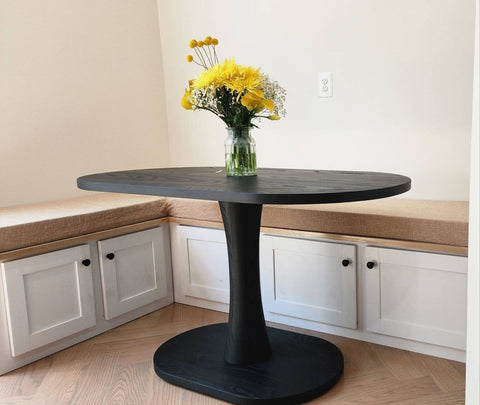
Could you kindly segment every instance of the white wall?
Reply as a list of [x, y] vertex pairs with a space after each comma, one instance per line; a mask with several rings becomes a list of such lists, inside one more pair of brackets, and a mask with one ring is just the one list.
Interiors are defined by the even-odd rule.
[[[224, 125], [219, 119], [205, 112], [189, 112], [180, 108], [180, 99], [188, 80], [198, 74], [198, 67], [185, 61], [190, 38], [201, 39], [210, 34], [220, 39], [219, 54], [223, 57], [235, 56], [239, 63], [258, 66], [287, 89], [288, 117], [278, 122], [262, 122], [256, 133], [259, 167], [280, 167], [384, 171], [401, 173], [412, 177], [414, 188], [404, 197], [467, 200], [469, 195], [469, 151], [471, 127], [472, 73], [475, 0], [257, 0], [223, 1], [158, 0], [165, 78], [171, 165], [223, 165]], [[317, 71], [333, 71], [334, 97], [329, 100], [316, 97]]]
[[[288, 117], [278, 122], [262, 122], [256, 133], [260, 166], [332, 169], [377, 170], [402, 173], [413, 177], [413, 190], [404, 196], [415, 198], [468, 199], [472, 77], [474, 0], [264, 0], [222, 1], [158, 0], [161, 36], [158, 28], [156, 0], [108, 0], [96, 1], [30, 0], [16, 1], [0, 0], [0, 203], [1, 207], [84, 194], [75, 187], [76, 176], [93, 172], [168, 165], [223, 165], [224, 128], [221, 120], [202, 112], [187, 112], [180, 107], [179, 100], [188, 79], [197, 75], [197, 69], [184, 61], [189, 39], [213, 35], [220, 37], [219, 53], [224, 57], [235, 56], [239, 62], [259, 66], [273, 78], [279, 80], [288, 91]], [[334, 98], [316, 98], [316, 71], [332, 71], [334, 76]]]
[[474, 86], [471, 155], [471, 183], [470, 206], [469, 233], [468, 298], [467, 344], [466, 387], [466, 405], [478, 405], [480, 401], [480, 300], [480, 186], [480, 114], [479, 110], [480, 106], [479, 82], [480, 76], [479, 52], [480, 42], [479, 36], [480, 14], [480, 2], [476, 0], [475, 56]]
[[85, 193], [76, 189], [76, 177], [94, 172], [169, 165], [162, 65], [156, 0], [86, 0], [76, 1], [54, 0], [28, 0], [16, 1], [0, 0], [0, 207], [72, 196]]

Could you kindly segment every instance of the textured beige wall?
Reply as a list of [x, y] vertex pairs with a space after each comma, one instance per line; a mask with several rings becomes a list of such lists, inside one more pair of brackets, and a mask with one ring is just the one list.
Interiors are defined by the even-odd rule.
[[155, 0], [83, 0], [79, 1], [51, 0], [0, 0], [0, 207], [67, 197], [87, 192], [76, 190], [76, 176], [94, 172], [168, 165], [169, 160], [162, 65], [158, 21], [157, 4]]
[[[172, 165], [223, 165], [223, 141], [226, 135], [222, 121], [204, 112], [187, 112], [180, 107], [179, 101], [188, 80], [197, 74], [199, 67], [185, 62], [189, 39], [215, 35], [220, 39], [219, 53], [224, 57], [235, 56], [239, 63], [259, 66], [287, 89], [288, 116], [279, 122], [262, 122], [256, 133], [259, 166], [268, 167], [362, 170], [397, 172], [413, 177], [413, 189], [404, 197], [468, 200], [475, 0], [264, 0], [222, 1], [158, 0], [166, 89], [166, 98]], [[333, 98], [321, 99], [316, 96], [318, 71], [333, 71]]]

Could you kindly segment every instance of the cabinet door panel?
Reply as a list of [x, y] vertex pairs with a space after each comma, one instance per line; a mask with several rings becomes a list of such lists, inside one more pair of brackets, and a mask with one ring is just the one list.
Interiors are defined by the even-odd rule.
[[218, 310], [226, 310], [224, 304], [229, 304], [229, 279], [228, 256], [225, 235], [223, 230], [183, 226], [174, 226], [175, 242], [173, 249], [175, 288], [175, 301], [188, 304], [201, 306]]
[[[342, 296], [337, 292], [341, 291], [342, 277], [342, 271], [331, 271], [331, 269], [337, 267], [337, 258], [325, 257], [319, 258], [319, 256], [314, 254], [306, 253], [299, 254], [298, 252], [286, 251], [274, 249], [275, 277], [275, 286], [274, 297], [277, 303], [285, 303], [286, 305], [307, 306], [313, 310], [315, 308], [322, 308], [333, 311], [341, 311], [342, 307]], [[319, 286], [328, 286], [328, 289], [322, 288], [322, 293], [319, 293]]]
[[84, 266], [81, 262], [86, 259], [90, 259], [90, 252], [88, 246], [79, 246], [72, 248], [44, 254], [28, 258], [2, 263], [2, 272], [4, 283], [5, 295], [12, 356], [16, 356], [86, 329], [95, 325], [95, 315], [91, 266]]
[[[264, 306], [266, 311], [291, 317], [353, 328], [356, 328], [357, 321], [356, 312], [356, 246], [264, 235], [261, 239], [262, 275], [262, 285]], [[344, 259], [350, 260], [346, 267], [342, 263]]]
[[[155, 262], [153, 240], [148, 240], [139, 244], [120, 248], [115, 251], [115, 266], [116, 284], [119, 302], [124, 302], [142, 294], [155, 290], [157, 286], [155, 271]], [[166, 287], [164, 282], [163, 287]]]
[[169, 252], [168, 227], [164, 227], [152, 229], [109, 239], [98, 242], [98, 246], [100, 258], [105, 319], [108, 320], [167, 296], [169, 288], [169, 263], [167, 259]]
[[190, 282], [187, 287], [187, 295], [195, 296], [201, 298], [217, 300], [223, 302], [228, 302], [228, 289], [229, 285], [228, 278], [228, 272], [224, 271], [228, 269], [227, 258], [225, 250], [226, 246], [223, 241], [211, 240], [198, 240], [189, 238], [187, 241], [187, 247], [189, 263], [189, 273], [188, 275]]
[[373, 332], [465, 350], [467, 273], [467, 257], [370, 247], [366, 247], [366, 259], [377, 263], [373, 269], [366, 269], [367, 329]]

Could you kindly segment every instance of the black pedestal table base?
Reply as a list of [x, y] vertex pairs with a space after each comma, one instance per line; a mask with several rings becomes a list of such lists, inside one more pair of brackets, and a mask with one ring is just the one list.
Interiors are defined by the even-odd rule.
[[263, 312], [260, 288], [259, 257], [259, 236], [262, 205], [227, 202], [219, 202], [224, 224], [229, 258], [230, 290], [230, 310], [228, 323], [206, 326], [186, 332], [173, 338], [161, 346], [154, 355], [154, 367], [157, 374], [166, 381], [199, 392], [237, 404], [269, 404], [276, 405], [301, 403], [321, 395], [337, 382], [343, 372], [343, 355], [333, 344], [321, 339], [292, 332], [266, 327]]
[[316, 204], [366, 200], [397, 195], [410, 189], [410, 178], [388, 173], [275, 169], [258, 169], [258, 176], [235, 178], [225, 176], [222, 168], [199, 168], [174, 168], [137, 170], [97, 174], [82, 177], [77, 180], [78, 187], [89, 190], [203, 199], [219, 201], [227, 240], [230, 276], [230, 311], [228, 324], [211, 325], [186, 332], [173, 338], [161, 346], [155, 353], [154, 364], [156, 373], [168, 382], [238, 404], [268, 404], [277, 405], [302, 403], [322, 394], [337, 382], [343, 372], [343, 356], [335, 346], [321, 339], [300, 334], [266, 327], [261, 301], [259, 269], [259, 238], [262, 204]]
[[188, 331], [169, 340], [158, 349], [154, 356], [154, 367], [157, 374], [167, 382], [236, 404], [246, 405], [255, 404], [275, 405], [298, 404], [308, 401], [328, 391], [340, 379], [343, 369], [343, 356], [337, 347], [323, 339], [288, 331], [266, 327], [272, 353], [269, 360], [245, 365], [231, 365], [224, 360], [228, 324], [213, 324]]

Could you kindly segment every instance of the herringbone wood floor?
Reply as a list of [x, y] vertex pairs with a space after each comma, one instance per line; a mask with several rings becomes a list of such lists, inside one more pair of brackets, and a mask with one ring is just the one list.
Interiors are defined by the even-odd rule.
[[[195, 327], [227, 321], [227, 314], [178, 304], [174, 304], [153, 313], [58, 353], [0, 377], [0, 404], [53, 405], [67, 404], [90, 405], [102, 404], [109, 405], [219, 405], [223, 402], [167, 384], [158, 378], [152, 369], [152, 356], [157, 347], [172, 336]], [[310, 405], [331, 404], [389, 404], [406, 405], [433, 404], [464, 404], [465, 364], [339, 337], [314, 333], [338, 345], [345, 357], [345, 369], [343, 377], [333, 389], [323, 396], [309, 403]]]

